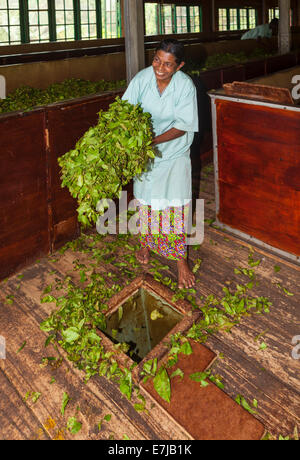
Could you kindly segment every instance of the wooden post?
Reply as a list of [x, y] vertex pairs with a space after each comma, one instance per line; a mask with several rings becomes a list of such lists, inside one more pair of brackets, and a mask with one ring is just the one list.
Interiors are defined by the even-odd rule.
[[290, 19], [290, 0], [279, 0], [280, 21], [279, 22], [278, 45], [280, 55], [281, 54], [285, 54], [290, 52], [291, 46], [291, 42]]
[[127, 73], [127, 82], [128, 84], [137, 73], [145, 67], [144, 33], [144, 15], [143, 2], [140, 0], [124, 0], [124, 16], [125, 38], [126, 65]]

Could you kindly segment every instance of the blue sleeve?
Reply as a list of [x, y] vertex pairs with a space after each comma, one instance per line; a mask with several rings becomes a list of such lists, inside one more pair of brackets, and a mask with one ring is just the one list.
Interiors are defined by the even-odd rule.
[[139, 101], [139, 79], [136, 77], [134, 77], [129, 84], [127, 88], [127, 89], [122, 97], [122, 100], [125, 100], [134, 105], [136, 105]]
[[197, 132], [199, 128], [198, 125], [198, 118], [197, 95], [196, 88], [192, 82], [188, 82], [188, 83], [182, 92], [178, 100], [175, 104], [175, 122], [173, 127], [180, 130], [187, 132]]

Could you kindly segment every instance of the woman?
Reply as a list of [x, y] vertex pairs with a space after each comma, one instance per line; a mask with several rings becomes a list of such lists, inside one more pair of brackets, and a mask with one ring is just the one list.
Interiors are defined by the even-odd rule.
[[[194, 284], [195, 280], [187, 262], [186, 234], [183, 222], [184, 210], [186, 210], [191, 199], [191, 172], [190, 149], [194, 136], [194, 132], [198, 131], [198, 119], [196, 89], [190, 77], [180, 71], [184, 64], [184, 46], [176, 40], [166, 39], [161, 42], [157, 49], [151, 66], [139, 72], [130, 83], [122, 98], [133, 104], [140, 103], [144, 111], [152, 115], [153, 127], [155, 135], [153, 142], [158, 151], [157, 156], [147, 172], [134, 179], [134, 196], [141, 203], [140, 210], [141, 217], [148, 217], [149, 226], [157, 217], [159, 221], [159, 232], [143, 231], [140, 236], [141, 248], [137, 254], [137, 259], [144, 264], [148, 264], [151, 250], [172, 260], [176, 260], [178, 269], [178, 288], [191, 288]], [[167, 222], [171, 210], [171, 219], [168, 226], [163, 222]]]

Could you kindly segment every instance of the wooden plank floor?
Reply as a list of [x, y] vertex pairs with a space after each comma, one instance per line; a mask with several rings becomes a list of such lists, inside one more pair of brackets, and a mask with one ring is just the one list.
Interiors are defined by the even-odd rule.
[[[46, 286], [69, 275], [75, 280], [79, 273], [74, 270], [74, 260], [90, 264], [89, 255], [68, 250], [64, 254], [58, 253], [38, 261], [4, 282], [0, 282], [0, 335], [6, 339], [6, 359], [0, 359], [0, 383], [2, 390], [0, 401], [0, 439], [124, 439], [157, 439], [164, 440], [189, 439], [188, 433], [174, 422], [152, 401], [146, 401], [149, 414], [136, 412], [133, 406], [136, 401], [129, 401], [122, 396], [115, 384], [103, 378], [93, 378], [85, 385], [83, 373], [75, 368], [67, 359], [62, 349], [52, 346], [44, 347], [47, 334], [41, 331], [39, 325], [55, 308], [54, 304], [40, 303], [40, 299]], [[300, 267], [253, 246], [255, 260], [260, 259], [262, 263], [254, 269], [259, 283], [253, 290], [253, 296], [267, 296], [273, 304], [269, 314], [247, 316], [229, 333], [222, 332], [210, 337], [207, 346], [220, 357], [213, 363], [213, 371], [222, 377], [226, 393], [234, 399], [241, 394], [250, 404], [255, 398], [258, 403], [255, 416], [262, 422], [272, 437], [292, 436], [296, 426], [300, 431], [300, 385], [299, 378], [300, 360], [292, 358], [292, 338], [300, 334]], [[211, 294], [222, 297], [222, 288], [230, 282], [246, 282], [233, 269], [240, 267], [248, 267], [249, 244], [208, 225], [215, 216], [213, 168], [209, 166], [202, 171], [200, 198], [205, 199], [205, 215], [207, 222], [204, 242], [198, 250], [190, 249], [190, 263], [201, 257], [203, 262], [197, 276], [197, 300], [201, 305], [201, 297]], [[66, 429], [68, 417], [75, 416], [82, 424], [82, 428], [75, 436]], [[100, 264], [100, 270], [119, 274], [120, 270], [112, 264]], [[170, 262], [165, 274], [176, 280], [176, 266]], [[61, 410], [64, 392], [69, 395], [70, 399], [63, 416]], [[57, 357], [54, 365], [44, 365], [43, 357]], [[100, 431], [98, 424], [109, 413], [112, 419], [103, 422]], [[262, 351], [259, 347], [262, 340], [268, 347]], [[283, 287], [295, 295], [289, 296], [283, 291]], [[263, 334], [260, 341], [255, 340], [259, 334]], [[275, 271], [273, 266], [279, 266], [281, 271]], [[165, 260], [155, 257], [165, 264]]]

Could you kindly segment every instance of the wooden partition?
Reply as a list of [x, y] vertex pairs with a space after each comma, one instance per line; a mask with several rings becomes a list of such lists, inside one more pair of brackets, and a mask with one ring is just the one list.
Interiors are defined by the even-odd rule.
[[56, 104], [26, 113], [14, 113], [0, 116], [0, 279], [5, 278], [20, 268], [34, 261], [40, 256], [47, 254], [78, 235], [79, 231], [75, 201], [70, 195], [67, 189], [62, 189], [57, 158], [71, 149], [87, 129], [96, 123], [99, 109], [106, 110], [117, 95], [122, 95], [123, 91], [117, 91]]
[[15, 114], [0, 117], [0, 242], [0, 279], [11, 273], [16, 267], [30, 262], [41, 254], [47, 253], [49, 249], [47, 202], [47, 181], [45, 147], [45, 119], [43, 110], [37, 110], [30, 113]]
[[212, 108], [214, 115], [215, 160], [217, 207], [217, 220], [219, 224], [239, 235], [265, 246], [280, 254], [299, 262], [300, 258], [300, 139], [300, 108], [292, 105], [286, 106], [220, 95], [212, 95]]

